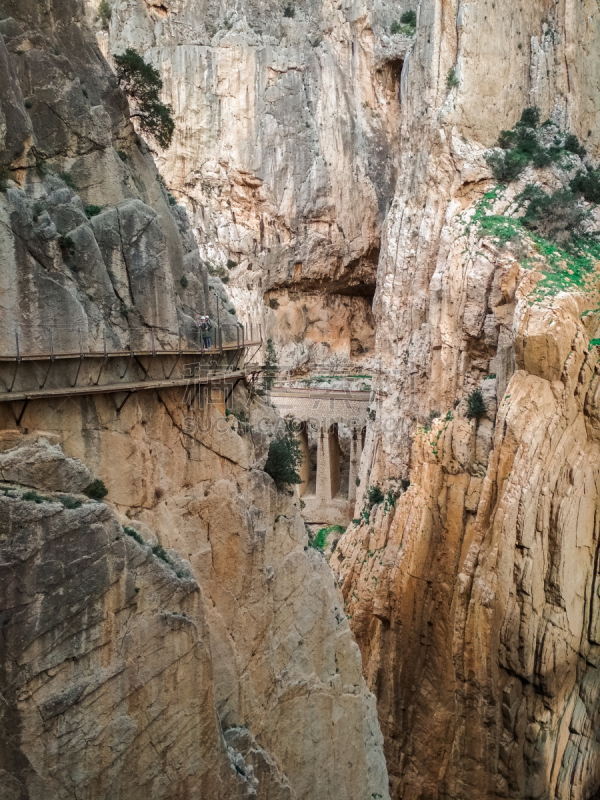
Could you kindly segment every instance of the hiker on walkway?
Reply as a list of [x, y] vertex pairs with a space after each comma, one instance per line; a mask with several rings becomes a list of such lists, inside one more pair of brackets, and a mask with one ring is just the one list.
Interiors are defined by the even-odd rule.
[[202, 334], [204, 349], [210, 349], [212, 345], [211, 339], [212, 323], [209, 316], [205, 316], [201, 318], [200, 327]]

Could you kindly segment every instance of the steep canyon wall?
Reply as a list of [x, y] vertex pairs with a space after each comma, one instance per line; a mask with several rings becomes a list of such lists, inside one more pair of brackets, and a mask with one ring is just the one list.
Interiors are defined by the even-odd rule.
[[[404, 65], [401, 99], [401, 175], [384, 231], [375, 304], [378, 356], [388, 369], [377, 386], [376, 422], [370, 426], [362, 468], [358, 510], [367, 509], [343, 537], [332, 559], [362, 653], [368, 683], [377, 694], [393, 798], [589, 798], [600, 786], [598, 590], [598, 351], [592, 342], [598, 334], [598, 276], [591, 258], [585, 278], [574, 272], [568, 252], [554, 258], [552, 246], [517, 226], [514, 237], [505, 227], [517, 194], [533, 182], [548, 190], [559, 188], [579, 169], [579, 158], [543, 168], [528, 167], [508, 188], [498, 188], [483, 155], [502, 131], [513, 127], [525, 107], [538, 106], [549, 131], [572, 131], [586, 147], [588, 160], [597, 158], [599, 97], [597, 64], [600, 24], [597, 3], [541, 2], [519, 5], [422, 0], [415, 43]], [[480, 387], [486, 412], [469, 416], [468, 395]], [[366, 487], [378, 484], [383, 490], [384, 502], [364, 506]]]
[[[191, 215], [203, 260], [227, 275], [231, 297], [245, 319], [263, 323], [267, 334], [277, 345], [280, 362], [297, 368], [314, 367], [334, 369], [373, 360], [374, 324], [371, 310], [382, 228], [398, 175], [401, 70], [410, 39], [405, 30], [390, 35], [391, 26], [415, 3], [374, 2], [267, 2], [223, 3], [186, 0], [158, 3], [141, 0], [120, 0], [111, 5], [112, 13], [107, 32], [96, 22], [99, 40], [108, 54], [134, 47], [159, 68], [164, 81], [164, 97], [173, 107], [178, 128], [173, 145], [157, 156], [162, 175]], [[89, 21], [97, 19], [98, 3], [88, 0]]]
[[[183, 389], [143, 390], [123, 404], [113, 394], [55, 398], [0, 404], [0, 695], [0, 793], [6, 798], [263, 798], [267, 800], [388, 797], [386, 770], [374, 699], [361, 677], [361, 660], [326, 560], [311, 548], [295, 497], [278, 491], [264, 471], [270, 436], [257, 433], [259, 419], [277, 425], [278, 415], [239, 384], [229, 402], [250, 421], [225, 416], [224, 401], [202, 391], [192, 404]], [[162, 347], [176, 346], [179, 334], [195, 342], [195, 316], [211, 309], [214, 288], [225, 311], [232, 307], [220, 281], [206, 273], [183, 209], [170, 204], [147, 147], [130, 125], [126, 102], [85, 21], [83, 6], [73, 0], [0, 3], [0, 257], [2, 353], [13, 352], [18, 334], [22, 355], [47, 347], [52, 329], [55, 347], [94, 349], [148, 345], [153, 335]], [[107, 503], [90, 499], [83, 491], [96, 478], [108, 487]]]

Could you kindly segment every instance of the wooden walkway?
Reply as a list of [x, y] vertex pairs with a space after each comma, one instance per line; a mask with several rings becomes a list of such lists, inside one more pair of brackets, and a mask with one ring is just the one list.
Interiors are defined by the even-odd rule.
[[0, 354], [0, 362], [4, 363], [64, 360], [95, 358], [118, 358], [176, 356], [215, 356], [225, 352], [232, 352], [253, 347], [259, 347], [263, 344], [261, 340], [247, 341], [243, 344], [231, 343], [216, 347], [192, 349], [179, 348], [169, 349], [136, 349], [88, 351], [58, 352], [46, 352], [23, 354]]
[[257, 366], [236, 371], [219, 373], [212, 375], [191, 376], [184, 378], [139, 381], [100, 385], [93, 385], [21, 391], [0, 394], [0, 402], [19, 401], [26, 401], [44, 398], [48, 399], [96, 394], [123, 393], [131, 393], [156, 389], [163, 389], [177, 387], [188, 387], [235, 381], [245, 377], [250, 374], [258, 371]]

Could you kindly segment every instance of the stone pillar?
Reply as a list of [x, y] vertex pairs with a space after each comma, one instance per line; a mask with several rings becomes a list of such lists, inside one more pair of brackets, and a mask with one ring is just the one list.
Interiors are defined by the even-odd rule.
[[350, 504], [356, 501], [357, 488], [356, 481], [359, 473], [360, 463], [363, 447], [363, 437], [361, 429], [353, 428], [351, 435], [350, 452], [348, 497]]
[[340, 489], [340, 463], [337, 425], [333, 424], [328, 430], [321, 426], [319, 433], [317, 456], [317, 467], [316, 490], [317, 497], [324, 501], [331, 501]]
[[302, 497], [306, 492], [310, 477], [310, 466], [308, 440], [308, 436], [306, 426], [305, 422], [297, 435], [297, 439], [300, 445], [300, 449], [303, 459], [299, 469], [299, 474], [303, 482], [298, 487], [299, 496]]

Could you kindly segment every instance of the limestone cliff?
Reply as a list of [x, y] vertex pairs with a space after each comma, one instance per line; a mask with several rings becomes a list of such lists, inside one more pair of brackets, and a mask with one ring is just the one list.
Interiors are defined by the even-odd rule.
[[[177, 341], [180, 330], [189, 337], [196, 336], [196, 317], [203, 312], [216, 317], [214, 290], [226, 300], [220, 280], [208, 276], [189, 228], [184, 209], [171, 204], [146, 145], [137, 137], [130, 122], [126, 100], [84, 22], [83, 8], [74, 3], [17, 3], [5, 0], [0, 5], [0, 60], [0, 150], [1, 156], [0, 229], [3, 263], [0, 279], [3, 313], [0, 323], [0, 342], [14, 350], [16, 333], [22, 346], [49, 353], [51, 335], [56, 349], [98, 349], [105, 338], [109, 347], [143, 346], [151, 327], [164, 342]], [[225, 339], [235, 337], [235, 320], [226, 313]]]
[[[383, 221], [397, 180], [400, 76], [405, 55], [412, 41], [412, 27], [399, 25], [402, 13], [415, 6], [415, 2], [332, 2], [321, 0], [300, 3], [264, 2], [224, 3], [190, 0], [162, 3], [132, 0], [111, 3], [112, 15], [106, 32], [97, 21], [99, 39], [108, 54], [135, 47], [160, 68], [165, 82], [164, 98], [173, 105], [178, 130], [170, 150], [159, 154], [158, 162], [164, 178], [191, 215], [203, 259], [228, 274], [231, 296], [246, 320], [265, 321], [267, 334], [277, 343], [282, 364], [336, 368], [372, 358], [374, 341], [371, 308]], [[98, 2], [86, 0], [90, 21], [98, 18]]]
[[[226, 413], [223, 399], [202, 390], [192, 402], [183, 388], [141, 391], [119, 408], [112, 395], [34, 399], [26, 405], [4, 402], [0, 405], [0, 792], [3, 797], [60, 800], [70, 798], [262, 798], [266, 800], [361, 799], [390, 796], [375, 703], [362, 678], [360, 655], [341, 607], [341, 597], [324, 558], [311, 548], [295, 498], [279, 491], [263, 471], [270, 437], [250, 430], [260, 421], [279, 422], [273, 409], [256, 401], [240, 383], [229, 399], [242, 422]], [[224, 290], [201, 263], [183, 211], [170, 204], [145, 144], [134, 134], [123, 98], [75, 0], [8, 2], [0, 2], [0, 161], [2, 354], [12, 348], [18, 331], [23, 354], [48, 344], [48, 330], [81, 334], [81, 347], [99, 349], [104, 339], [127, 346], [134, 335], [157, 336], [166, 347], [180, 335], [194, 337], [193, 317], [210, 303], [209, 287]], [[101, 479], [108, 489], [107, 503], [90, 500], [84, 491], [92, 479]], [[74, 347], [65, 333], [61, 345]]]
[[[590, 798], [600, 786], [598, 588], [598, 351], [593, 341], [598, 334], [598, 252], [578, 259], [523, 226], [518, 193], [564, 188], [581, 167], [580, 158], [567, 153], [545, 169], [529, 166], [506, 189], [498, 188], [484, 156], [503, 130], [512, 129], [526, 107], [538, 106], [552, 145], [558, 153], [570, 131], [584, 143], [590, 168], [598, 154], [599, 89], [595, 78], [600, 29], [596, 3], [447, 3], [425, 0], [420, 4], [416, 41], [402, 71], [401, 181], [384, 232], [376, 298], [377, 350], [385, 373], [377, 385], [376, 418], [367, 437], [357, 518], [339, 544], [331, 562], [344, 584], [345, 605], [363, 654], [365, 675], [377, 695], [393, 798]], [[485, 409], [474, 412], [467, 399], [479, 388]], [[385, 498], [368, 500], [367, 487], [379, 485]]]

